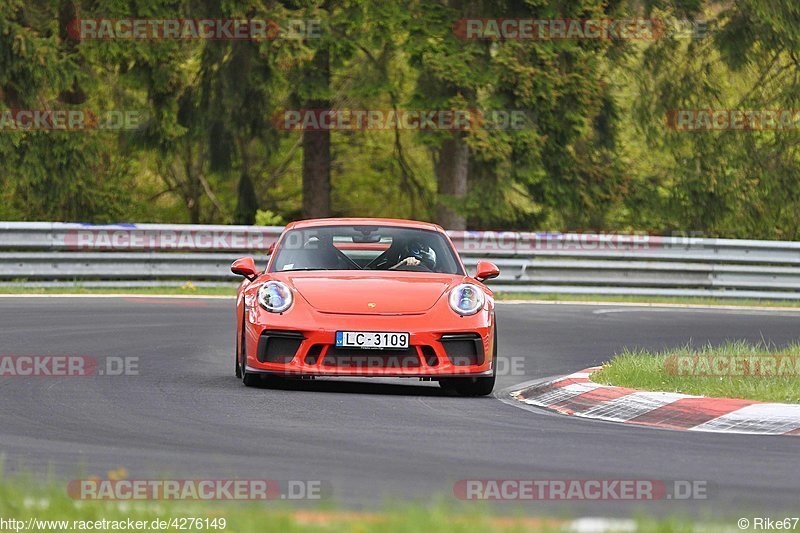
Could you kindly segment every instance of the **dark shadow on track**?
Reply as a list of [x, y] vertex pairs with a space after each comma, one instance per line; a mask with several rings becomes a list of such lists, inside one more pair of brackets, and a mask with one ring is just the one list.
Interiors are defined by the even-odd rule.
[[379, 382], [355, 381], [344, 379], [317, 379], [313, 380], [290, 378], [264, 377], [255, 388], [288, 391], [360, 394], [384, 395], [419, 396], [442, 397], [451, 395], [434, 383], [428, 386]]

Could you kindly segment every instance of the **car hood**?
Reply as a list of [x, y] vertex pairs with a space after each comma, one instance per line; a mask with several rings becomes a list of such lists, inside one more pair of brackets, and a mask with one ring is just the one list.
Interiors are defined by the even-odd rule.
[[275, 277], [288, 283], [317, 311], [325, 313], [356, 314], [420, 314], [432, 308], [444, 293], [461, 280], [462, 276], [445, 274], [415, 273], [406, 272], [401, 274], [384, 272], [366, 273], [296, 272], [298, 273], [283, 273]]

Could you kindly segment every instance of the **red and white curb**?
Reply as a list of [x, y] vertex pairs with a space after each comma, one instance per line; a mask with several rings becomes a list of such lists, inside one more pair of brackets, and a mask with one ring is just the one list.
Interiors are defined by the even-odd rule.
[[752, 434], [783, 435], [800, 435], [800, 404], [767, 403], [738, 399], [712, 398], [674, 393], [645, 391], [596, 383], [589, 380], [589, 376], [602, 367], [593, 367], [557, 379], [513, 390], [510, 394], [512, 398], [525, 404], [541, 407], [578, 417], [680, 430]]

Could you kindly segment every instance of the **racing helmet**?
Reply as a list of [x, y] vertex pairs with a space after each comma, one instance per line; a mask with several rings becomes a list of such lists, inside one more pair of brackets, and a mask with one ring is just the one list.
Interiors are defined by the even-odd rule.
[[436, 265], [436, 253], [431, 247], [419, 241], [411, 241], [406, 246], [406, 251], [407, 255], [415, 258], [420, 261], [422, 265], [434, 272]]

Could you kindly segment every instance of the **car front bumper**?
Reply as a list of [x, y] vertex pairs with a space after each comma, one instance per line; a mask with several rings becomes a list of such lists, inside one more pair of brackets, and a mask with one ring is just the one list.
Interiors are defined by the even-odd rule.
[[[429, 313], [409, 315], [350, 315], [322, 313], [308, 310], [298, 316], [268, 314], [259, 309], [253, 309], [245, 322], [247, 366], [247, 372], [301, 377], [312, 376], [414, 377], [440, 378], [492, 376], [494, 369], [494, 315], [488, 309], [469, 317], [451, 316], [445, 313]], [[409, 348], [405, 350], [376, 350], [335, 347], [336, 331], [409, 332]]]

